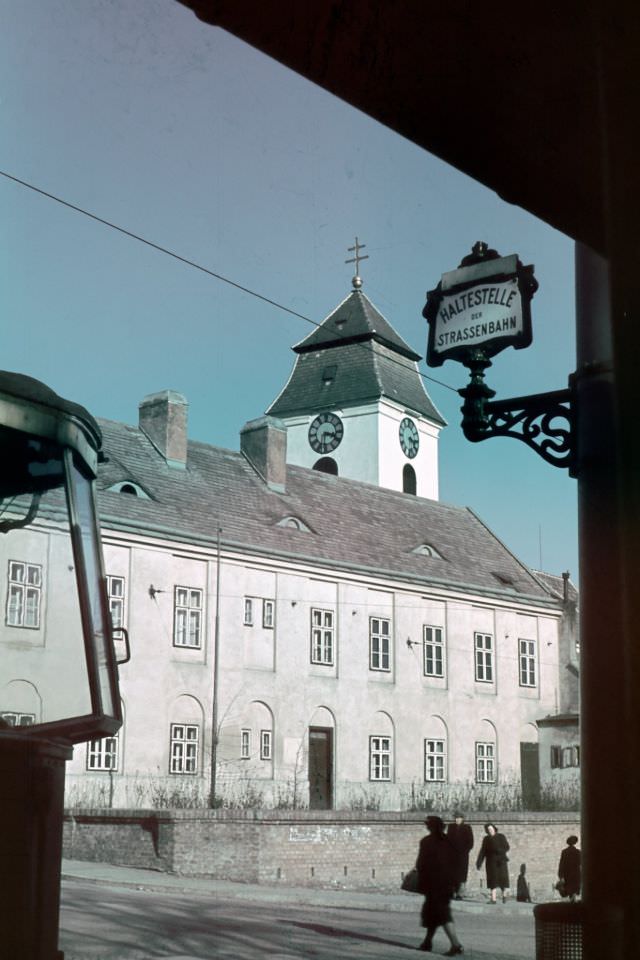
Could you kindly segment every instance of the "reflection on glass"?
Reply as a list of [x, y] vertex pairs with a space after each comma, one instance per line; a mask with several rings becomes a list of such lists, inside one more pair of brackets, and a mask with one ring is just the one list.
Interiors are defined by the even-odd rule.
[[0, 467], [0, 727], [23, 727], [91, 714], [90, 693], [68, 516], [64, 491], [63, 452], [57, 444], [29, 437], [6, 428], [0, 428], [0, 448], [3, 452]]

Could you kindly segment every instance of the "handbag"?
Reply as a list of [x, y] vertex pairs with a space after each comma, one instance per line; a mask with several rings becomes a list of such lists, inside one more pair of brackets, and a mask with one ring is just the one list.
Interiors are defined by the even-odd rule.
[[401, 889], [407, 892], [414, 893], [418, 893], [418, 874], [417, 869], [413, 868], [404, 875], [401, 884]]

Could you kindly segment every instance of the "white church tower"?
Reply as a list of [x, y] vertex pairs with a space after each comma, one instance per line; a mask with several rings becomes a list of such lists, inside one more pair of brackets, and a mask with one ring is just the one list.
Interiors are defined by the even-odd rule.
[[357, 275], [360, 246], [356, 240], [356, 276], [352, 279], [353, 290], [319, 327], [293, 348], [298, 357], [286, 386], [267, 411], [267, 415], [279, 418], [287, 427], [287, 462], [431, 499], [438, 499], [438, 435], [445, 422], [426, 392], [416, 364], [421, 357], [407, 345], [362, 291], [362, 279]]

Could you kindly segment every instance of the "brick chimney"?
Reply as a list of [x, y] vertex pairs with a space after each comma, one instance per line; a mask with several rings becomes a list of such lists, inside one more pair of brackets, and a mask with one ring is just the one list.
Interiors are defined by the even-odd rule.
[[164, 458], [168, 466], [178, 469], [185, 469], [187, 458], [187, 432], [188, 404], [186, 398], [174, 391], [167, 390], [146, 396], [139, 404], [139, 427]]
[[278, 419], [266, 416], [248, 422], [242, 429], [240, 435], [240, 446], [241, 452], [268, 486], [271, 490], [284, 493], [286, 481], [286, 459], [287, 431], [283, 422]]

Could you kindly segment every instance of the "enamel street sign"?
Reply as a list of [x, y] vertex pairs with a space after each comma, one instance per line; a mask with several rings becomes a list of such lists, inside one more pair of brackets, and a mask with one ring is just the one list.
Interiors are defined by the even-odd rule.
[[472, 255], [465, 258], [459, 268], [444, 274], [437, 288], [429, 292], [423, 313], [429, 324], [427, 363], [431, 366], [439, 366], [447, 359], [455, 359], [464, 363], [481, 352], [487, 359], [509, 346], [519, 349], [530, 345], [531, 339], [530, 300], [538, 285], [533, 276], [533, 267], [523, 267], [516, 254], [501, 258], [484, 244], [475, 244]]

